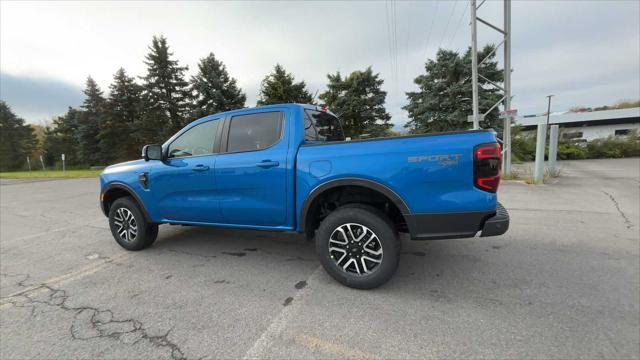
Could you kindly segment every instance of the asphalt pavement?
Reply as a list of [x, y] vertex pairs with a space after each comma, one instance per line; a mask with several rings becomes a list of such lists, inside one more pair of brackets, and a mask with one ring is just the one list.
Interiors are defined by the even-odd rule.
[[561, 161], [562, 175], [554, 184], [534, 186], [515, 181], [503, 182], [498, 195], [512, 217], [510, 230], [500, 237], [416, 242], [404, 238], [401, 262], [395, 277], [383, 287], [367, 291], [345, 288], [328, 276], [317, 261], [313, 245], [297, 234], [187, 227], [162, 225], [157, 242], [147, 250], [129, 253], [118, 246], [108, 230], [107, 220], [98, 208], [98, 179], [59, 180], [39, 182], [3, 181], [0, 186], [0, 359], [141, 358], [550, 358], [640, 358], [640, 159]]

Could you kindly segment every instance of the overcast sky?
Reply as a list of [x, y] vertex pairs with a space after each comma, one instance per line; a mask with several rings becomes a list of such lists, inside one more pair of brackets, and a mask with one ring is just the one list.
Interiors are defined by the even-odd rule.
[[[397, 129], [408, 120], [401, 107], [407, 103], [404, 92], [416, 89], [412, 79], [424, 71], [424, 60], [434, 57], [438, 47], [464, 51], [470, 42], [468, 1], [397, 1], [394, 6], [385, 1], [369, 2], [300, 1], [296, 2], [49, 2], [0, 2], [0, 98], [8, 103], [18, 115], [33, 123], [42, 123], [82, 102], [82, 87], [89, 74], [106, 90], [116, 70], [123, 66], [130, 75], [140, 76], [145, 74], [144, 58], [153, 35], [165, 34], [176, 59], [193, 74], [199, 59], [212, 52], [225, 63], [248, 97], [247, 106], [254, 106], [260, 82], [278, 61], [299, 80], [306, 80], [310, 92], [323, 91], [327, 73], [338, 71], [346, 73], [369, 66], [381, 74], [388, 92], [387, 108]], [[593, 106], [614, 103], [620, 99], [640, 99], [640, 1], [512, 1], [512, 29], [513, 105], [521, 115], [546, 111], [546, 94], [554, 93], [553, 110], [560, 111], [575, 105]], [[477, 15], [502, 27], [502, 1], [486, 1]], [[499, 34], [479, 23], [479, 43], [500, 42]]]

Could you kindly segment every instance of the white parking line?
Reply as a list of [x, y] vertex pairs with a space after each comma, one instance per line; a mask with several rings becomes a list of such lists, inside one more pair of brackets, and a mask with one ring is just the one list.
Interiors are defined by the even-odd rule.
[[312, 283], [323, 271], [322, 266], [319, 266], [309, 277], [306, 281], [308, 285], [304, 288], [297, 291], [289, 305], [284, 307], [280, 313], [275, 317], [267, 329], [262, 334], [249, 350], [248, 350], [242, 359], [258, 359], [267, 357], [266, 353], [268, 350], [285, 329], [289, 322], [301, 307], [304, 299], [311, 292]]

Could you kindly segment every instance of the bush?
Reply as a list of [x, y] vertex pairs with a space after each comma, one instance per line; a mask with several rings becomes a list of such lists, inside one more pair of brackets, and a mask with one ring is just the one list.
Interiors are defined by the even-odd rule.
[[587, 159], [588, 155], [587, 149], [577, 144], [567, 141], [563, 141], [558, 144], [558, 151], [557, 155], [558, 159], [563, 160], [568, 160]]
[[522, 134], [520, 126], [516, 126], [512, 128], [512, 142], [511, 146], [512, 160], [514, 163], [518, 163], [530, 161], [533, 161], [535, 157], [536, 139], [536, 135], [528, 135]]
[[[625, 137], [618, 137], [612, 136], [605, 139], [598, 139], [590, 141], [586, 145], [577, 143], [569, 139], [559, 139], [558, 152], [557, 156], [559, 160], [574, 160], [596, 158], [611, 158], [634, 157], [640, 156], [640, 144], [638, 140], [638, 133], [635, 130]], [[512, 148], [512, 161], [516, 163], [535, 160], [536, 135], [524, 135], [518, 130], [513, 131]], [[548, 143], [545, 154], [548, 158]]]
[[611, 136], [605, 139], [599, 139], [593, 140], [587, 144], [587, 149], [589, 158], [616, 158], [640, 156], [640, 145], [637, 139], [637, 132], [634, 132], [623, 138]]

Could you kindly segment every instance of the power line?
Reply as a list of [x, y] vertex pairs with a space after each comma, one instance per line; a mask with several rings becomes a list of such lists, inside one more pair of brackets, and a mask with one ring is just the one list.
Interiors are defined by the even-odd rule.
[[[409, 60], [409, 47], [411, 36], [412, 15], [413, 1], [408, 1], [407, 12], [407, 34], [405, 44], [405, 64], [408, 64]], [[406, 78], [407, 73], [408, 69], [408, 66], [404, 66], [403, 73], [403, 79]]]
[[424, 50], [423, 59], [426, 59], [426, 57], [430, 40], [436, 17], [436, 16], [438, 12], [440, 1], [436, 1], [436, 9], [433, 16], [426, 39], [426, 44], [425, 42]]
[[442, 45], [442, 43], [444, 39], [449, 26], [450, 22], [452, 18], [456, 8], [458, 4], [458, 0], [454, 2], [454, 7], [453, 7], [447, 22], [440, 42], [438, 48], [440, 49]]
[[391, 77], [395, 90], [398, 91], [399, 87], [398, 64], [398, 52], [397, 19], [397, 13], [395, 1], [391, 0], [387, 0], [385, 3], [385, 7], [387, 24], [387, 31], [389, 42], [389, 52], [391, 71]]
[[463, 20], [469, 8], [469, 6], [466, 6], [465, 5], [464, 10], [458, 22], [458, 24], [455, 31], [453, 36], [450, 40], [448, 44], [448, 47], [451, 47], [460, 28]]
[[398, 47], [397, 24], [397, 14], [396, 1], [391, 0], [392, 11], [393, 15], [392, 19], [393, 19], [394, 44], [395, 69], [394, 67], [396, 83], [396, 93], [399, 89], [399, 85], [398, 66]]
[[391, 30], [390, 17], [389, 5], [388, 1], [385, 1], [385, 16], [387, 29], [388, 49], [390, 65], [390, 69], [391, 81], [395, 81], [393, 77], [394, 70], [393, 49], [393, 43]]

